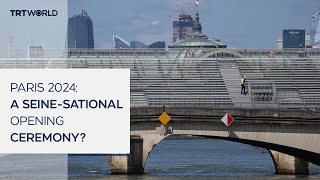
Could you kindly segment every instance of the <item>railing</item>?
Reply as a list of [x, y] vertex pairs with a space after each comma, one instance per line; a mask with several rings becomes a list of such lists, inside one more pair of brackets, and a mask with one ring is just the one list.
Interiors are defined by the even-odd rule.
[[[190, 50], [188, 49], [129, 49], [32, 49], [13, 49], [7, 54], [0, 54], [0, 58], [21, 59], [29, 58], [30, 59], [35, 59], [40, 58], [44, 59], [49, 58], [55, 58], [53, 59], [76, 57], [76, 58], [83, 57], [89, 57], [104, 58], [108, 57], [115, 58], [124, 58], [129, 57], [142, 58], [147, 57], [145, 58], [153, 57], [162, 59], [167, 58], [177, 59], [184, 51], [188, 52]], [[227, 49], [230, 51], [234, 51], [248, 58], [254, 58], [295, 57], [302, 57], [300, 58], [309, 57], [313, 58], [316, 57], [320, 57], [320, 48], [316, 49], [287, 49], [283, 50], [269, 49], [258, 50], [252, 49]], [[190, 49], [195, 52], [195, 54], [199, 53], [199, 57], [207, 52], [215, 51], [217, 49], [198, 48], [200, 49]]]

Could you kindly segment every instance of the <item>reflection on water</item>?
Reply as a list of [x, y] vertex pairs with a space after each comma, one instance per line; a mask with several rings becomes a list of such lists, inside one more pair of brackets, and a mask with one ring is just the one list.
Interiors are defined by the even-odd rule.
[[69, 155], [69, 179], [85, 179], [90, 177], [90, 179], [139, 179], [143, 180], [172, 179], [192, 179], [196, 178], [207, 179], [251, 179], [255, 180], [264, 179], [320, 179], [320, 170], [319, 166], [313, 166], [311, 176], [286, 176], [274, 175], [274, 166], [271, 158], [267, 150], [261, 151], [261, 148], [254, 147], [238, 143], [211, 139], [165, 139], [153, 149], [147, 161], [145, 169], [145, 175], [115, 176], [111, 176], [109, 167], [105, 155]]
[[260, 148], [254, 147], [247, 145], [227, 141], [208, 139], [166, 139], [156, 146], [148, 159], [145, 169], [146, 174], [142, 175], [118, 176], [111, 176], [108, 163], [105, 155], [12, 155], [0, 156], [0, 179], [12, 180], [21, 179], [68, 179], [105, 179], [117, 180], [124, 179], [153, 180], [164, 179], [200, 179], [235, 179], [240, 180], [249, 179], [258, 180], [262, 179], [287, 180], [296, 180], [300, 179], [311, 180], [320, 179], [320, 166], [312, 166], [312, 176], [287, 176], [275, 175], [274, 165], [269, 154], [265, 149], [262, 153]]
[[11, 154], [13, 155], [0, 156], [0, 179], [12, 180], [21, 179], [40, 179], [38, 180], [47, 179], [67, 179], [68, 175], [68, 155], [25, 155]]

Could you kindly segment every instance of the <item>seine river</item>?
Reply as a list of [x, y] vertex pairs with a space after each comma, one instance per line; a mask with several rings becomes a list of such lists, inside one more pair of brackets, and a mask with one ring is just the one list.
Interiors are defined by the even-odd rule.
[[261, 179], [320, 179], [320, 167], [312, 164], [312, 174], [309, 176], [292, 176], [274, 175], [275, 169], [271, 158], [268, 152], [259, 148], [243, 144], [220, 140], [208, 139], [182, 139], [167, 139], [163, 141], [154, 148], [147, 162], [145, 169], [145, 175], [115, 176], [110, 176], [110, 171], [109, 166], [104, 156], [84, 156], [70, 155], [68, 160], [69, 164], [69, 179], [112, 179], [116, 180], [121, 179], [136, 179], [147, 180], [170, 179], [235, 179], [239, 180], [244, 179], [256, 180]]
[[320, 179], [320, 166], [311, 165], [312, 173], [310, 176], [293, 176], [275, 175], [274, 165], [268, 152], [259, 148], [237, 143], [226, 141], [210, 139], [188, 139], [180, 138], [178, 139], [167, 139], [158, 144], [151, 153], [146, 165], [144, 175], [116, 176], [111, 176], [109, 167], [105, 155], [8, 155], [0, 158], [0, 179], [76, 179], [90, 179], [94, 180], [102, 179], [121, 180], [119, 179], [146, 180], [171, 179], [176, 180], [181, 179], [185, 180], [204, 179], [227, 179], [246, 180], [244, 179], [256, 180], [262, 180], [267, 179], [282, 180], [309, 179], [311, 180]]

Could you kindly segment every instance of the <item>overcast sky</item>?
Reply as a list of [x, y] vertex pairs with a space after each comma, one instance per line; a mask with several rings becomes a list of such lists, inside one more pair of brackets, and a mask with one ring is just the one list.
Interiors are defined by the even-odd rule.
[[[218, 39], [234, 48], [276, 48], [276, 39], [282, 35], [282, 30], [286, 28], [296, 28], [310, 30], [310, 19], [313, 12], [320, 8], [320, 0], [199, 0], [200, 5], [199, 10], [204, 33], [210, 37]], [[92, 0], [69, 0], [69, 17], [74, 14], [79, 13], [82, 9], [87, 10], [94, 23], [95, 41], [95, 46], [99, 48], [112, 47], [112, 35], [116, 34], [130, 42], [132, 40], [138, 40], [149, 44], [155, 41], [163, 40], [171, 44], [172, 32], [172, 21], [177, 18], [177, 4], [178, 4], [194, 14], [195, 10], [195, 0]]]
[[[0, 23], [1, 21], [0, 30], [0, 57], [7, 57], [8, 53], [8, 37], [10, 33], [13, 33], [14, 37], [13, 45], [15, 49], [27, 49], [29, 45], [41, 45], [47, 48], [64, 48], [65, 46], [66, 28], [67, 30], [66, 24], [68, 17], [68, 3], [64, 0], [0, 0]], [[26, 17], [12, 17], [10, 10], [58, 10], [58, 16], [54, 17]], [[19, 53], [26, 55], [28, 51], [19, 51]]]
[[[86, 10], [93, 20], [95, 37], [95, 48], [112, 48], [112, 35], [116, 34], [122, 37], [128, 41], [134, 40], [138, 40], [149, 44], [156, 41], [163, 40], [170, 44], [172, 41], [172, 21], [177, 19], [177, 4], [179, 4], [179, 9], [185, 9], [194, 15], [196, 10], [195, 7], [195, 0], [69, 0], [68, 4], [66, 0], [0, 0], [0, 19], [1, 23], [0, 36], [0, 56], [7, 55], [8, 49], [8, 36], [10, 32], [14, 34], [14, 48], [22, 48], [27, 49], [28, 45], [44, 45], [45, 48], [64, 48], [66, 35], [67, 22], [67, 18], [75, 14], [80, 13], [82, 9]], [[210, 38], [219, 39], [229, 47], [234, 48], [276, 48], [276, 39], [282, 35], [282, 30], [288, 28], [293, 28], [306, 29], [309, 33], [311, 16], [320, 6], [320, 0], [199, 0], [200, 5], [199, 10], [204, 33]], [[10, 9], [56, 9], [60, 12], [58, 17], [10, 17]]]

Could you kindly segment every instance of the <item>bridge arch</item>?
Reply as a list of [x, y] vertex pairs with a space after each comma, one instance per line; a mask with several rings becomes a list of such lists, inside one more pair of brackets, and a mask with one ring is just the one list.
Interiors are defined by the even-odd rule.
[[221, 58], [219, 57], [224, 58], [224, 57], [227, 58], [244, 58], [246, 57], [241, 54], [237, 52], [231, 50], [225, 49], [216, 49], [218, 50], [211, 51], [204, 54], [201, 58]]
[[[315, 154], [298, 149], [268, 143], [243, 139], [239, 139], [234, 137], [226, 137], [212, 136], [204, 135], [182, 134], [178, 134], [180, 137], [181, 135], [188, 136], [193, 136], [202, 137], [210, 139], [217, 139], [245, 144], [261, 148], [267, 149], [273, 163], [275, 170], [275, 174], [309, 174], [309, 165], [308, 160], [310, 161]], [[144, 148], [144, 152], [145, 156], [143, 158], [143, 172], [146, 165], [149, 157], [152, 151], [156, 145], [171, 135], [162, 136], [160, 141], [157, 141], [157, 144], [152, 145], [147, 143], [151, 142], [148, 138], [152, 137], [147, 135], [148, 136], [142, 136], [144, 141], [146, 141], [147, 147], [153, 147], [149, 149]], [[291, 163], [293, 167], [288, 168], [284, 166]], [[304, 157], [308, 154], [308, 158]], [[301, 158], [305, 158], [305, 160]]]
[[[319, 122], [320, 112], [310, 110], [303, 110], [299, 111], [295, 110], [263, 109], [209, 108], [211, 107], [168, 107], [166, 112], [170, 115], [172, 119], [167, 126], [162, 125], [158, 118], [163, 112], [162, 107], [141, 108], [131, 109], [131, 135], [139, 136], [143, 139], [142, 158], [141, 168], [142, 172], [149, 154], [155, 145], [165, 138], [170, 135], [185, 135], [200, 136], [210, 138], [222, 139], [247, 144], [272, 150], [272, 155], [278, 170], [285, 170], [288, 172], [297, 174], [308, 172], [308, 161], [320, 166], [320, 120]], [[236, 121], [229, 127], [225, 126], [220, 119], [227, 113], [232, 114]], [[301, 164], [307, 171], [296, 171], [296, 164]], [[285, 158], [285, 162], [281, 161]], [[290, 167], [286, 167], [289, 163]]]
[[[237, 149], [236, 149], [239, 145], [237, 144], [243, 144], [241, 145], [246, 146], [246, 150], [250, 148], [247, 144], [213, 137], [199, 136], [188, 136], [192, 138], [187, 140], [194, 140], [191, 143], [187, 142], [190, 144], [185, 143], [184, 142], [183, 147], [187, 148], [189, 147], [196, 150], [187, 153], [183, 153], [181, 148], [174, 152], [178, 152], [179, 156], [182, 158], [189, 158], [189, 156], [193, 156], [195, 154], [191, 153], [196, 151], [196, 152], [200, 154], [200, 158], [194, 159], [196, 161], [200, 161], [204, 160], [202, 155], [202, 159], [201, 157], [201, 150], [206, 151], [206, 155], [210, 154], [213, 155], [207, 158], [212, 159], [216, 157], [215, 155], [217, 151], [210, 151], [208, 150], [215, 147], [205, 146], [206, 148], [199, 149], [202, 147], [197, 148], [198, 144], [194, 141], [209, 140], [223, 140], [219, 142], [210, 141], [214, 145], [218, 142], [218, 146], [222, 144], [229, 144], [226, 142], [231, 142], [235, 143], [230, 145], [232, 146], [227, 146], [226, 148], [235, 148], [234, 154], [235, 155], [230, 155], [230, 157], [240, 155]], [[175, 161], [171, 161], [172, 156], [172, 152], [171, 149], [176, 150], [175, 148], [170, 148], [170, 152], [164, 150], [168, 149], [163, 146], [173, 145], [173, 143], [168, 143], [162, 144], [163, 140], [170, 139], [171, 139], [172, 136], [168, 136], [165, 138], [156, 145], [154, 147], [149, 153], [144, 165], [144, 169], [147, 173], [151, 168], [153, 169], [155, 165], [154, 162], [151, 165], [150, 162], [156, 156], [158, 158], [164, 154], [165, 154], [171, 157], [170, 158], [166, 157], [168, 161], [168, 167], [165, 168], [170, 168], [171, 163], [175, 163]], [[267, 166], [271, 167], [269, 166], [275, 165], [273, 162], [273, 157], [270, 152], [271, 151], [264, 151], [264, 159], [266, 156], [268, 157]], [[261, 152], [259, 148], [255, 146], [253, 146], [257, 148], [255, 149], [252, 148], [250, 154], [253, 154], [259, 157], [260, 152]], [[179, 161], [179, 159], [175, 160], [179, 162], [175, 165], [183, 163], [188, 163], [183, 160]], [[219, 154], [223, 154], [226, 152], [224, 151], [220, 151]], [[174, 145], [175, 144], [179, 145], [179, 142], [174, 141]], [[165, 149], [161, 149], [159, 152], [159, 146], [161, 146], [160, 148], [165, 148]], [[266, 172], [270, 173], [270, 169]], [[162, 155], [154, 155], [157, 154], [159, 153]], [[210, 142], [206, 141], [204, 141], [210, 144]], [[206, 162], [210, 164], [211, 161]], [[172, 135], [176, 137], [180, 137], [178, 136]], [[252, 162], [253, 165], [256, 162]], [[255, 166], [251, 166], [252, 169]], [[256, 159], [259, 160], [259, 158]], [[182, 153], [183, 155], [180, 154]], [[244, 163], [245, 159], [243, 162]]]

